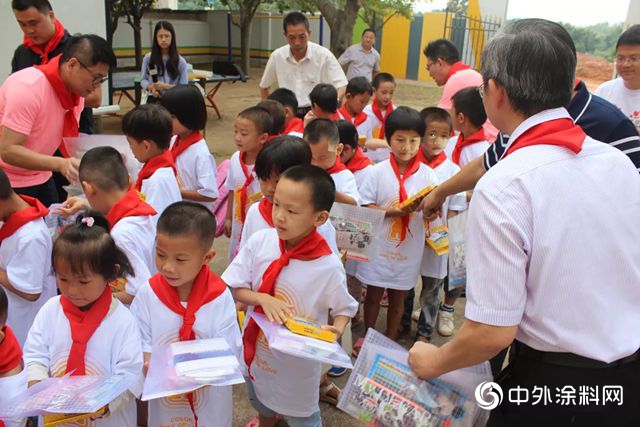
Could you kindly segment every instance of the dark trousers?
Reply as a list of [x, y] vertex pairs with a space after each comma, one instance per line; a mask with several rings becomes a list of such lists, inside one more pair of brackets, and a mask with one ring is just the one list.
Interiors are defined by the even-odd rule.
[[[513, 358], [497, 380], [502, 389], [504, 398], [501, 404], [492, 411], [488, 426], [599, 426], [640, 426], [640, 360], [607, 368], [578, 368], [555, 365], [518, 354], [514, 354]], [[612, 402], [603, 403], [605, 386], [622, 386], [622, 405]], [[526, 388], [528, 392], [528, 402], [516, 403], [513, 397], [517, 395], [517, 387]], [[551, 403], [543, 404], [543, 399], [534, 405], [533, 402], [543, 395], [545, 385], [549, 392]], [[597, 388], [597, 395], [589, 394], [589, 404], [585, 405], [584, 394], [588, 389], [590, 393]], [[575, 396], [575, 400], [565, 399], [560, 401], [568, 405], [557, 404], [557, 398], [564, 396]], [[518, 396], [523, 397], [525, 392], [520, 392]], [[535, 386], [538, 391], [532, 396]], [[573, 387], [574, 393], [568, 386]]]
[[18, 194], [33, 197], [39, 200], [46, 207], [58, 202], [58, 194], [53, 176], [43, 184], [28, 187], [14, 188], [12, 189]]

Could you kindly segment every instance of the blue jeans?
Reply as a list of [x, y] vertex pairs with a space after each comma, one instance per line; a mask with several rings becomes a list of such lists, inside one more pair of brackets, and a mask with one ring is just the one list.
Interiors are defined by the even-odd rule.
[[[322, 427], [322, 423], [320, 409], [308, 417], [294, 417], [286, 415], [281, 415], [290, 427]], [[253, 407], [261, 416], [269, 418], [277, 416], [278, 414], [260, 402], [255, 393], [252, 381], [248, 378], [245, 378], [246, 382], [248, 397]]]

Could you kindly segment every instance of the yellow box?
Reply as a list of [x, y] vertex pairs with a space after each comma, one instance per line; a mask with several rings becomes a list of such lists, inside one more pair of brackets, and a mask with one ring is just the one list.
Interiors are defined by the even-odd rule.
[[429, 186], [424, 188], [414, 195], [410, 197], [398, 205], [398, 209], [402, 209], [410, 205], [416, 201], [421, 199], [425, 197], [426, 196], [438, 186], [435, 185], [431, 185]]
[[307, 336], [329, 342], [336, 342], [336, 337], [333, 331], [323, 329], [320, 323], [297, 317], [292, 317], [285, 322], [285, 326], [294, 333], [301, 335]]
[[90, 414], [85, 413], [81, 414], [50, 414], [44, 415], [43, 419], [45, 427], [52, 427], [60, 425], [83, 420], [88, 418], [95, 417], [99, 417], [105, 415], [107, 412], [107, 405], [95, 412]]
[[258, 192], [248, 197], [248, 203], [251, 204], [259, 200], [263, 197], [263, 194], [260, 192]]

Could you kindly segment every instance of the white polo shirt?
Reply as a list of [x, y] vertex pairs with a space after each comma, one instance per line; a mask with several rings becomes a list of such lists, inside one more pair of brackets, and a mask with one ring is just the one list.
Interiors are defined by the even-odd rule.
[[[470, 320], [496, 326], [518, 326], [517, 340], [541, 351], [569, 352], [601, 361], [610, 362], [632, 354], [640, 347], [640, 311], [637, 306], [640, 296], [640, 244], [640, 228], [636, 225], [640, 214], [640, 182], [636, 169], [628, 157], [615, 148], [587, 137], [580, 153], [576, 154], [561, 146], [539, 145], [518, 149], [489, 170], [476, 186], [470, 206], [466, 244], [467, 278], [467, 301], [465, 316]], [[521, 123], [512, 134], [509, 143], [513, 144], [524, 131], [541, 122], [569, 116], [564, 108], [540, 112]]]
[[292, 90], [296, 95], [299, 107], [307, 107], [311, 105], [309, 95], [312, 89], [319, 83], [331, 84], [335, 87], [339, 88], [347, 85], [347, 80], [344, 71], [331, 51], [324, 47], [312, 42], [308, 42], [306, 55], [298, 63], [292, 55], [288, 44], [273, 51], [268, 61], [260, 83], [260, 88], [268, 88], [277, 83], [278, 87]]

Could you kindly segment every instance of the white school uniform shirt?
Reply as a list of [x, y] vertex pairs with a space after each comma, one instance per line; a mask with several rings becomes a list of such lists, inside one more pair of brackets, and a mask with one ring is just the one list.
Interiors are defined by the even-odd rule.
[[[374, 232], [374, 239], [371, 259], [366, 263], [360, 263], [357, 268], [356, 277], [365, 284], [397, 290], [409, 290], [415, 286], [419, 273], [424, 247], [424, 238], [425, 232], [422, 214], [418, 211], [411, 214], [405, 240], [400, 244], [402, 222], [400, 217], [392, 218], [385, 218], [381, 227]], [[369, 178], [362, 187], [363, 206], [374, 204], [384, 209], [397, 205], [399, 200], [399, 184], [389, 160], [376, 164]], [[405, 181], [404, 185], [407, 193], [408, 198], [427, 186], [437, 184], [438, 180], [434, 170], [421, 163], [417, 171]]]
[[[474, 143], [463, 148], [460, 154], [459, 165], [461, 169], [467, 164], [476, 158], [484, 155], [487, 150], [491, 145], [487, 140]], [[445, 150], [448, 159], [453, 158], [451, 156], [457, 142], [458, 136], [454, 136], [456, 137], [451, 138]]]
[[[365, 135], [367, 140], [373, 139], [373, 132], [374, 126], [373, 122], [367, 114], [367, 119], [363, 122], [356, 126], [357, 131], [359, 136]], [[338, 109], [338, 115], [340, 119], [347, 120], [351, 122], [351, 123], [355, 125], [352, 120], [346, 119]]]
[[[640, 312], [636, 304], [640, 299], [640, 271], [638, 267], [640, 232], [636, 222], [640, 215], [640, 182], [636, 169], [627, 156], [615, 148], [587, 137], [578, 155], [563, 147], [540, 145], [521, 148], [503, 158], [483, 176], [476, 186], [469, 210], [466, 244], [467, 286], [466, 317], [477, 322], [498, 326], [518, 326], [516, 339], [538, 350], [554, 352], [568, 352], [609, 363], [632, 354], [640, 347]], [[539, 123], [569, 116], [564, 107], [541, 112], [522, 122], [511, 135], [508, 144], [513, 144], [524, 131]]]
[[[271, 228], [262, 216], [259, 210], [259, 203], [254, 203], [249, 208], [245, 221], [239, 246], [240, 250], [242, 248], [253, 234], [260, 230]], [[318, 233], [325, 238], [331, 249], [335, 254], [339, 255], [339, 250], [337, 246], [336, 235], [336, 231], [331, 222], [328, 219], [326, 222], [317, 228]]]
[[145, 196], [145, 201], [155, 209], [157, 213], [153, 218], [155, 226], [159, 218], [163, 211], [171, 204], [181, 201], [182, 198], [177, 180], [172, 168], [166, 167], [157, 169], [150, 177], [142, 181], [141, 191]]
[[345, 194], [355, 199], [357, 205], [361, 205], [361, 198], [360, 194], [358, 190], [357, 183], [355, 177], [353, 173], [347, 169], [346, 169], [339, 172], [330, 174], [334, 182], [337, 191]]
[[[378, 119], [374, 113], [372, 108], [372, 104], [368, 104], [363, 110], [367, 115], [371, 121], [373, 138], [385, 139], [385, 136], [380, 134], [382, 129], [382, 122]], [[382, 114], [386, 119], [386, 112], [382, 110]], [[393, 105], [393, 110], [395, 110], [397, 106]]]
[[624, 84], [624, 80], [620, 77], [603, 83], [597, 89], [594, 93], [610, 102], [620, 109], [633, 123], [640, 134], [640, 89], [628, 89]]
[[[141, 288], [131, 306], [131, 310], [137, 321], [142, 337], [142, 351], [150, 353], [154, 345], [167, 344], [179, 341], [179, 331], [183, 323], [183, 318], [164, 305], [154, 292], [149, 283]], [[230, 347], [237, 357], [242, 360], [240, 351], [242, 343], [236, 315], [235, 304], [230, 291], [226, 289], [221, 295], [201, 307], [196, 313], [196, 320], [193, 327], [196, 339], [220, 337], [225, 338]], [[202, 388], [194, 392], [194, 400], [195, 412], [199, 419], [198, 426], [205, 427], [232, 426], [232, 386]], [[172, 425], [178, 419], [186, 426], [194, 426], [193, 414], [186, 395], [180, 395], [173, 397], [154, 399], [149, 402], [148, 426], [157, 426]]]
[[[109, 427], [136, 426], [136, 407], [135, 400], [129, 393], [139, 397], [142, 390], [142, 375], [143, 359], [140, 332], [133, 316], [125, 306], [114, 298], [107, 314], [88, 342], [85, 357], [86, 375], [124, 375], [131, 379], [129, 390], [110, 404], [110, 415], [105, 418], [77, 423], [64, 424], [68, 426]], [[70, 324], [62, 308], [59, 295], [48, 301], [37, 314], [24, 347], [24, 360], [27, 367], [29, 381], [45, 379], [49, 377], [59, 377], [65, 375], [66, 365], [72, 343]]]
[[[228, 190], [233, 194], [233, 199], [228, 203], [233, 203], [232, 214], [232, 228], [228, 255], [230, 261], [233, 257], [238, 249], [243, 228], [243, 224], [241, 219], [239, 190], [242, 188], [246, 180], [240, 161], [240, 152], [238, 151], [232, 155], [225, 185]], [[252, 204], [250, 199], [260, 193], [260, 189], [259, 182], [254, 171], [254, 165], [246, 165], [247, 171], [253, 175], [253, 180], [247, 190], [247, 203], [246, 210]]]
[[157, 271], [155, 263], [155, 241], [156, 231], [152, 216], [131, 216], [120, 219], [113, 227], [110, 233], [116, 244], [127, 256], [134, 270], [135, 276], [127, 276], [124, 291], [130, 295], [135, 296], [137, 292]]
[[[214, 157], [211, 153], [204, 138], [199, 141], [191, 145], [176, 158], [175, 162], [179, 177], [182, 181], [184, 188], [190, 191], [197, 191], [200, 195], [212, 198], [216, 198], [220, 195], [218, 191], [216, 162]], [[211, 210], [215, 202], [204, 202], [196, 201]], [[173, 146], [177, 137], [172, 138], [171, 146]]]
[[[447, 270], [448, 254], [437, 255], [434, 250], [429, 247], [425, 246], [421, 266], [420, 275], [431, 278], [443, 279], [447, 274]], [[449, 210], [460, 212], [467, 209], [466, 193], [462, 192], [447, 197], [442, 207], [442, 217], [446, 223], [447, 214]], [[439, 182], [441, 183], [449, 179], [459, 172], [460, 168], [447, 158], [444, 162], [437, 166], [434, 170]], [[438, 221], [436, 221], [430, 226], [434, 227], [438, 225]], [[428, 222], [425, 218], [425, 227]]]
[[[6, 407], [13, 399], [22, 393], [27, 391], [27, 373], [26, 368], [19, 373], [15, 375], [0, 378], [0, 390], [3, 390], [0, 394], [0, 408]], [[0, 422], [4, 422], [5, 427], [24, 427], [25, 425], [26, 419], [10, 419], [0, 418]]]
[[13, 287], [20, 291], [32, 294], [41, 294], [36, 301], [28, 301], [9, 291], [5, 291], [8, 301], [8, 312], [7, 323], [14, 332], [21, 348], [25, 343], [29, 329], [40, 308], [52, 297], [56, 294], [56, 284], [51, 265], [52, 241], [47, 226], [41, 217], [25, 224], [0, 243], [0, 267], [6, 271], [9, 281]]
[[[256, 394], [261, 403], [279, 414], [295, 417], [308, 417], [319, 409], [318, 405], [321, 363], [298, 358], [278, 352], [270, 350], [263, 334], [259, 333], [255, 356], [251, 369], [254, 379], [253, 383]], [[277, 279], [275, 290], [275, 296], [292, 304], [299, 316], [326, 324], [329, 312], [334, 316], [343, 315], [350, 317], [355, 315], [358, 304], [349, 294], [347, 290], [345, 273], [339, 257], [333, 253], [310, 261], [292, 260], [282, 270]], [[257, 292], [261, 285], [264, 272], [272, 262], [280, 257], [279, 241], [276, 229], [267, 229], [256, 232], [238, 254], [221, 277], [232, 288], [247, 288]]]

